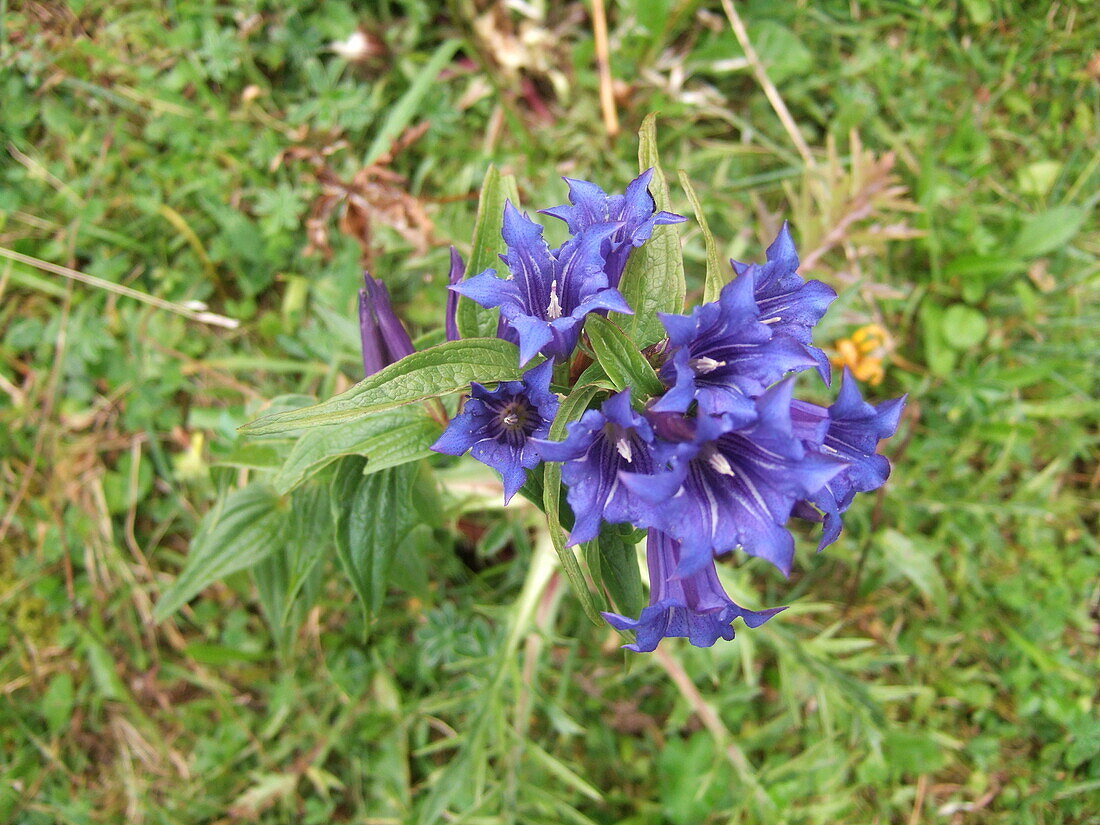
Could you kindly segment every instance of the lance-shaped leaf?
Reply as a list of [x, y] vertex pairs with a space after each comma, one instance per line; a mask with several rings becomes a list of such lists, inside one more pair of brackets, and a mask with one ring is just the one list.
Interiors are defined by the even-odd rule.
[[[562, 464], [547, 461], [544, 472], [544, 509], [552, 542], [568, 578], [588, 617], [597, 625], [601, 625], [600, 615], [573, 551], [566, 546], [566, 536], [560, 520], [561, 482]], [[594, 396], [599, 392], [599, 387], [589, 385], [576, 388], [570, 395], [561, 402], [557, 416], [550, 430], [549, 439], [556, 441], [564, 437], [567, 424], [581, 416]]]
[[372, 473], [431, 455], [430, 447], [439, 436], [443, 427], [431, 417], [423, 406], [407, 406], [374, 414], [360, 420], [310, 429], [299, 438], [273, 480], [274, 487], [284, 494], [298, 486], [340, 457], [347, 455], [360, 455], [368, 458], [365, 473]]
[[320, 592], [323, 568], [319, 562], [331, 556], [332, 521], [328, 486], [314, 484], [296, 490], [292, 498], [284, 542], [252, 569], [261, 606], [282, 653], [286, 654], [292, 639]]
[[592, 315], [587, 318], [585, 329], [598, 362], [617, 390], [632, 388], [636, 399], [643, 401], [664, 391], [664, 386], [653, 369], [638, 348], [616, 324], [600, 316]]
[[[662, 339], [666, 335], [656, 313], [681, 313], [684, 306], [686, 287], [681, 249], [676, 224], [657, 226], [650, 240], [632, 254], [620, 284], [620, 291], [634, 312], [633, 316], [611, 315], [639, 346], [644, 348]], [[651, 114], [644, 119], [639, 135], [639, 162], [641, 170], [655, 169], [650, 188], [658, 209], [671, 212], [670, 196], [666, 178], [660, 167], [656, 139], [655, 115]]]
[[362, 458], [348, 457], [343, 460], [333, 481], [331, 498], [336, 528], [337, 555], [363, 606], [368, 623], [382, 604], [387, 578], [396, 552], [416, 523], [411, 492], [419, 469], [414, 465], [405, 465], [369, 475], [363, 475], [365, 463]]
[[272, 488], [259, 484], [252, 484], [229, 494], [205, 516], [191, 544], [186, 563], [178, 578], [161, 597], [154, 612], [154, 620], [161, 621], [171, 615], [207, 586], [233, 573], [256, 565], [286, 542], [289, 509]]
[[[518, 189], [513, 175], [502, 175], [493, 165], [488, 170], [481, 190], [471, 253], [467, 264], [465, 278], [470, 278], [499, 265], [499, 255], [504, 253], [506, 248], [501, 231], [505, 203], [509, 200], [514, 204], [519, 204]], [[469, 298], [461, 297], [458, 302], [457, 313], [457, 325], [459, 334], [464, 338], [492, 337], [496, 335], [499, 311], [482, 308]]]
[[678, 177], [692, 206], [696, 219], [699, 224], [704, 240], [706, 255], [706, 268], [702, 303], [708, 303], [717, 300], [723, 287], [728, 281], [731, 274], [721, 260], [716, 241], [710, 229], [700, 200], [685, 170], [678, 170]]
[[368, 415], [414, 402], [427, 400], [467, 389], [471, 381], [487, 383], [519, 379], [522, 374], [515, 345], [502, 340], [481, 338], [451, 341], [414, 353], [370, 376], [343, 393], [317, 405], [267, 416], [244, 426], [241, 431], [249, 435], [268, 435], [299, 431], [318, 426], [361, 419]]
[[586, 554], [593, 577], [602, 582], [611, 600], [622, 614], [630, 616], [638, 615], [645, 606], [645, 600], [635, 545], [631, 538], [632, 531], [625, 531], [619, 527], [606, 526], [597, 539], [591, 542], [591, 550]]

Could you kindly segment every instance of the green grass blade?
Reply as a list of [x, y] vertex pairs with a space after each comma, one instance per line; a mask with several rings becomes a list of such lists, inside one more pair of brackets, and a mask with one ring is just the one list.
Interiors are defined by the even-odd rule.
[[369, 166], [374, 163], [387, 152], [393, 142], [409, 124], [417, 114], [421, 103], [429, 90], [460, 45], [460, 40], [447, 40], [438, 47], [428, 62], [417, 74], [413, 82], [405, 93], [389, 111], [367, 153], [362, 165]]

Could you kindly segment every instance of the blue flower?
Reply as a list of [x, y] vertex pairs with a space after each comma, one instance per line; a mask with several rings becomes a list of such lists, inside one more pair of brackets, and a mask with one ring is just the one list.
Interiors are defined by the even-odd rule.
[[359, 314], [364, 372], [367, 377], [415, 351], [407, 330], [393, 311], [388, 291], [383, 281], [371, 277], [369, 273], [364, 273], [365, 288], [359, 290]]
[[471, 386], [471, 397], [467, 400], [463, 412], [454, 418], [431, 449], [438, 452], [461, 456], [469, 450], [474, 458], [495, 469], [502, 474], [506, 504], [525, 482], [528, 470], [534, 468], [540, 461], [539, 453], [531, 442], [535, 438], [545, 438], [558, 408], [559, 399], [549, 388], [554, 362], [548, 360], [525, 372], [522, 381], [501, 382], [492, 392], [474, 381]]
[[[460, 338], [457, 322], [458, 293], [449, 289], [447, 297], [445, 323], [446, 340], [453, 341]], [[452, 246], [450, 250], [450, 256], [451, 264], [449, 274], [449, 286], [453, 286], [461, 282], [465, 268], [465, 264], [459, 252]]]
[[755, 611], [740, 607], [729, 598], [719, 580], [713, 558], [691, 574], [678, 574], [681, 563], [681, 545], [665, 533], [650, 529], [647, 544], [647, 557], [651, 586], [650, 602], [636, 621], [612, 612], [603, 614], [609, 623], [618, 630], [632, 630], [636, 632], [636, 643], [623, 646], [636, 652], [649, 652], [654, 650], [662, 639], [670, 637], [687, 637], [695, 647], [710, 647], [720, 638], [731, 640], [736, 636], [731, 623], [739, 616], [749, 628], [759, 627], [786, 607]]
[[806, 502], [813, 505], [823, 514], [818, 516], [812, 508], [801, 507], [795, 512], [812, 520], [825, 520], [819, 550], [834, 542], [839, 536], [843, 526], [842, 514], [848, 509], [857, 493], [873, 491], [885, 483], [890, 473], [890, 462], [877, 452], [879, 442], [895, 434], [906, 400], [905, 396], [883, 402], [875, 406], [864, 401], [856, 381], [846, 368], [837, 401], [827, 409], [807, 402], [796, 401], [791, 404], [795, 435], [820, 454], [845, 461], [845, 467], [817, 491], [807, 497]]
[[604, 268], [610, 287], [618, 287], [632, 249], [643, 245], [652, 235], [656, 226], [679, 223], [686, 220], [685, 216], [663, 211], [657, 212], [655, 201], [648, 188], [654, 173], [652, 167], [630, 183], [623, 195], [608, 196], [598, 185], [587, 181], [564, 178], [569, 187], [570, 206], [565, 205], [539, 211], [543, 213], [563, 220], [572, 234], [576, 235], [598, 224], [613, 222], [621, 224], [615, 233], [604, 239], [602, 251], [606, 263]]
[[824, 382], [828, 385], [831, 379], [829, 360], [823, 351], [812, 344], [812, 330], [837, 295], [829, 285], [817, 280], [805, 281], [797, 272], [800, 261], [787, 225], [785, 221], [776, 239], [766, 250], [766, 264], [746, 264], [730, 260], [738, 277], [754, 274], [754, 297], [760, 312], [760, 321], [770, 326], [774, 335], [789, 337], [801, 345], [804, 351], [814, 362]]
[[646, 419], [632, 409], [630, 389], [612, 396], [603, 403], [599, 411], [590, 410], [568, 427], [568, 436], [564, 442], [535, 441], [535, 446], [544, 460], [563, 462], [562, 478], [568, 489], [567, 499], [576, 519], [570, 534], [570, 545], [588, 541], [597, 536], [602, 522], [617, 523], [637, 521], [639, 501], [619, 480], [619, 471], [650, 475], [656, 469], [651, 451], [654, 438], [653, 431]]
[[810, 497], [848, 465], [842, 459], [810, 449], [794, 433], [791, 416], [792, 379], [778, 384], [755, 401], [756, 418], [749, 423], [736, 423], [729, 417], [702, 415], [695, 418], [692, 439], [658, 445], [657, 454], [671, 462], [671, 470], [648, 477], [621, 473], [622, 482], [648, 504], [638, 525], [664, 531], [683, 544], [679, 573], [686, 576], [704, 567], [711, 557], [741, 547], [747, 554], [764, 558], [789, 575], [794, 553], [794, 539], [785, 526], [797, 501]]
[[524, 364], [540, 352], [550, 359], [563, 360], [571, 354], [577, 343], [584, 317], [595, 310], [611, 310], [632, 315], [631, 309], [617, 289], [609, 288], [601, 248], [602, 242], [620, 228], [619, 223], [598, 223], [572, 238], [557, 250], [551, 251], [543, 238], [543, 228], [529, 219], [508, 202], [505, 207], [502, 235], [509, 251], [502, 258], [512, 274], [508, 279], [497, 278], [495, 269], [491, 269], [449, 288], [487, 308], [500, 307], [502, 324], [507, 328], [505, 337], [518, 343], [520, 350], [520, 363]]
[[708, 415], [723, 414], [736, 423], [745, 423], [754, 416], [753, 399], [786, 373], [813, 366], [815, 362], [796, 341], [786, 336], [774, 336], [768, 326], [762, 322], [754, 297], [755, 275], [751, 270], [723, 287], [718, 301], [699, 306], [689, 315], [660, 314], [669, 336], [669, 344], [673, 349], [672, 357], [661, 369], [661, 378], [672, 387], [653, 407], [658, 411], [687, 411], [693, 401], [698, 401], [701, 412]]

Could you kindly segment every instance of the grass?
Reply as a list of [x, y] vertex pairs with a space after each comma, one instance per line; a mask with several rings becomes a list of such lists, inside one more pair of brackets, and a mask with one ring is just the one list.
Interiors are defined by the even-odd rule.
[[[0, 268], [0, 820], [20, 823], [331, 822], [1096, 823], [1100, 795], [1096, 391], [1100, 103], [1093, 4], [993, 2], [737, 3], [754, 46], [814, 155], [808, 168], [747, 66], [719, 5], [695, 1], [610, 4], [611, 64], [620, 135], [604, 131], [589, 6], [557, 3], [544, 17], [458, 0], [442, 11], [422, 0], [382, 3], [361, 19], [353, 3], [4, 4], [0, 59], [0, 247], [186, 307], [197, 300], [240, 324], [228, 330], [3, 256]], [[439, 326], [448, 242], [468, 242], [479, 185], [490, 162], [516, 174], [525, 205], [559, 203], [566, 173], [620, 188], [634, 173], [634, 131], [648, 111], [659, 111], [663, 165], [690, 178], [725, 257], [757, 258], [781, 218], [790, 216], [804, 257], [842, 293], [820, 340], [833, 345], [871, 322], [887, 331], [879, 399], [909, 391], [911, 408], [891, 448], [896, 473], [881, 496], [855, 509], [843, 540], [821, 556], [807, 537], [789, 583], [752, 564], [722, 569], [748, 605], [793, 604], [777, 621], [708, 651], [675, 644], [647, 659], [619, 654], [615, 635], [592, 626], [545, 559], [533, 513], [521, 507], [474, 518], [487, 529], [476, 544], [429, 533], [402, 555], [400, 579], [367, 640], [349, 588], [330, 565], [315, 605], [280, 636], [268, 627], [247, 573], [210, 588], [172, 621], [154, 624], [151, 609], [178, 572], [201, 513], [247, 475], [235, 430], [277, 395], [329, 396], [355, 379], [358, 357], [352, 304], [362, 263], [387, 280], [408, 320], [422, 332]], [[367, 197], [370, 240], [359, 243], [324, 215], [321, 180], [339, 181]], [[352, 65], [326, 49], [362, 21], [378, 53]], [[701, 291], [706, 251], [694, 229], [684, 241], [691, 289]], [[482, 480], [467, 468], [448, 477], [452, 490]], [[687, 194], [673, 185], [675, 207], [690, 215]]]

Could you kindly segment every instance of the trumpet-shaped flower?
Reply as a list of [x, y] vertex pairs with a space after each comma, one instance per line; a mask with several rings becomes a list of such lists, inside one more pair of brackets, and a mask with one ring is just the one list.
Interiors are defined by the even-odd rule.
[[819, 549], [823, 549], [838, 538], [843, 526], [842, 514], [848, 509], [857, 493], [875, 490], [885, 483], [890, 473], [890, 461], [877, 453], [879, 442], [895, 434], [906, 400], [905, 396], [873, 405], [863, 400], [857, 382], [846, 368], [840, 392], [835, 403], [827, 408], [801, 401], [793, 402], [791, 411], [795, 434], [821, 455], [844, 461], [845, 467], [819, 489], [807, 497], [807, 501], [821, 511], [821, 516], [815, 515], [811, 508], [799, 508], [798, 513], [814, 520], [824, 519], [824, 527]]
[[469, 450], [473, 457], [501, 473], [506, 503], [526, 482], [527, 472], [539, 463], [540, 457], [531, 440], [545, 437], [558, 410], [559, 398], [548, 389], [554, 362], [548, 360], [526, 372], [522, 381], [501, 382], [494, 391], [474, 382], [471, 386], [471, 394], [462, 413], [455, 417], [431, 449], [449, 455], [463, 455]]
[[812, 344], [812, 330], [837, 295], [829, 285], [817, 280], [805, 281], [797, 272], [800, 261], [786, 221], [776, 239], [766, 250], [766, 263], [761, 265], [730, 261], [739, 278], [751, 273], [754, 277], [754, 298], [759, 309], [761, 322], [770, 326], [774, 335], [788, 337], [797, 342], [812, 360], [824, 382], [828, 385], [831, 379], [829, 360], [823, 351]]
[[654, 174], [652, 167], [632, 181], [623, 195], [608, 195], [597, 185], [587, 181], [564, 178], [569, 187], [569, 199], [571, 204], [540, 210], [544, 214], [558, 218], [566, 223], [570, 232], [577, 235], [594, 226], [608, 222], [619, 223], [619, 228], [603, 240], [602, 253], [605, 259], [604, 271], [612, 288], [618, 286], [632, 250], [643, 245], [652, 235], [656, 226], [684, 222], [686, 218], [677, 214], [656, 210], [656, 203], [648, 188]]
[[754, 416], [753, 399], [786, 373], [813, 366], [815, 362], [796, 341], [786, 336], [775, 336], [761, 318], [754, 296], [755, 274], [749, 271], [723, 287], [718, 301], [699, 306], [689, 315], [662, 314], [661, 319], [669, 335], [672, 357], [661, 369], [661, 378], [672, 387], [653, 407], [658, 411], [687, 411], [693, 401], [698, 401], [701, 412], [708, 415], [721, 414], [743, 424]]
[[617, 289], [609, 287], [601, 251], [602, 243], [620, 228], [620, 223], [596, 223], [571, 239], [558, 249], [551, 251], [543, 238], [543, 227], [531, 221], [508, 202], [505, 208], [502, 234], [508, 250], [502, 257], [511, 274], [507, 279], [498, 278], [493, 268], [449, 288], [487, 308], [500, 307], [505, 337], [518, 343], [520, 350], [520, 363], [524, 364], [541, 351], [547, 358], [561, 360], [567, 358], [575, 348], [585, 315], [596, 310], [612, 310], [629, 315], [632, 311]]
[[386, 366], [414, 352], [414, 347], [407, 331], [393, 310], [388, 290], [383, 281], [371, 277], [369, 273], [364, 273], [364, 288], [359, 290], [359, 314], [364, 374], [369, 377]]
[[786, 607], [755, 611], [744, 609], [730, 599], [719, 580], [713, 558], [690, 574], [680, 575], [682, 545], [667, 534], [657, 530], [650, 530], [647, 542], [647, 560], [651, 585], [650, 602], [637, 620], [613, 613], [603, 613], [604, 617], [615, 629], [636, 631], [636, 643], [623, 646], [636, 652], [649, 652], [654, 650], [662, 639], [670, 637], [686, 637], [695, 647], [710, 647], [720, 638], [731, 640], [736, 636], [732, 623], [739, 616], [749, 628], [759, 627]]
[[[457, 312], [459, 293], [449, 289], [446, 304], [445, 327], [446, 340], [451, 341], [458, 340], [460, 336], [457, 323]], [[452, 246], [450, 250], [450, 258], [451, 262], [448, 281], [450, 287], [461, 282], [465, 268], [465, 263], [456, 248]]]
[[602, 522], [617, 523], [637, 521], [640, 516], [636, 508], [644, 505], [620, 482], [619, 471], [644, 475], [653, 474], [655, 467], [652, 452], [654, 437], [649, 421], [631, 408], [631, 395], [629, 388], [609, 398], [598, 411], [590, 410], [568, 427], [568, 438], [561, 442], [535, 440], [534, 445], [544, 460], [563, 462], [562, 478], [568, 489], [567, 498], [576, 520], [570, 533], [570, 545], [591, 540], [597, 536]]
[[671, 462], [671, 470], [646, 477], [622, 473], [620, 477], [633, 493], [651, 505], [640, 509], [640, 526], [662, 530], [683, 544], [678, 573], [686, 576], [703, 568], [713, 556], [741, 547], [747, 554], [764, 558], [788, 575], [794, 555], [794, 540], [785, 526], [796, 503], [813, 495], [848, 465], [843, 459], [808, 448], [794, 432], [791, 415], [791, 379], [777, 385], [755, 401], [756, 418], [748, 423], [736, 423], [729, 416], [701, 415], [695, 418], [692, 439], [660, 445], [657, 453]]

